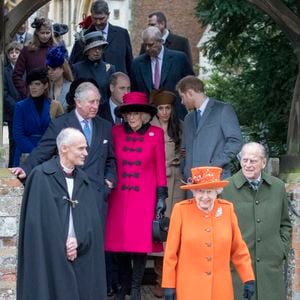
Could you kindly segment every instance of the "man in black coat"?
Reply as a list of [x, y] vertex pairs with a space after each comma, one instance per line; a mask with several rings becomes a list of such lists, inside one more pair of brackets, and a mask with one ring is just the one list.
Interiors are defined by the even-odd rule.
[[[149, 27], [143, 31], [142, 36], [144, 46], [147, 52], [133, 59], [131, 78], [132, 91], [144, 92], [148, 94], [154, 89], [158, 89], [163, 88], [170, 91], [176, 92], [175, 89], [177, 82], [184, 77], [188, 75], [194, 75], [191, 65], [188, 61], [187, 56], [182, 52], [168, 49], [164, 47], [161, 32], [157, 27]], [[180, 119], [183, 119], [187, 112], [186, 108], [182, 105], [179, 97], [177, 97], [175, 103], [175, 111]]]
[[[187, 56], [188, 60], [192, 66], [192, 58], [190, 46], [188, 39], [179, 35], [174, 34], [169, 31], [167, 27], [167, 21], [166, 17], [163, 12], [158, 11], [156, 12], [152, 12], [152, 13], [148, 15], [148, 26], [155, 26], [161, 31], [163, 42], [165, 47], [172, 50], [175, 50], [184, 52]], [[142, 43], [140, 53], [141, 54], [145, 53], [145, 48]]]
[[106, 299], [106, 289], [104, 251], [102, 228], [97, 208], [97, 199], [90, 181], [85, 173], [78, 166], [83, 165], [87, 154], [87, 143], [85, 137], [79, 130], [72, 128], [64, 128], [57, 137], [57, 145], [59, 157], [55, 157], [33, 169], [27, 181], [23, 197], [21, 212], [19, 237], [17, 285], [17, 300], [85, 300]]
[[114, 111], [116, 107], [123, 103], [123, 96], [129, 92], [130, 92], [130, 78], [125, 73], [121, 72], [116, 72], [110, 76], [110, 82], [109, 86], [111, 95], [109, 101], [105, 103], [100, 105], [100, 107], [98, 111], [99, 116], [105, 119], [113, 124], [117, 124], [121, 122], [120, 118], [116, 117]]
[[102, 217], [103, 225], [105, 220], [106, 208], [106, 198], [111, 188], [115, 185], [116, 179], [115, 158], [112, 146], [112, 141], [111, 124], [107, 121], [97, 116], [100, 99], [100, 95], [96, 86], [89, 82], [84, 82], [78, 86], [75, 92], [75, 102], [76, 108], [70, 112], [65, 114], [60, 117], [53, 120], [40, 141], [39, 145], [34, 149], [24, 163], [20, 167], [11, 169], [13, 173], [19, 176], [20, 180], [26, 178], [34, 167], [51, 158], [57, 153], [56, 139], [59, 133], [63, 128], [72, 127], [84, 132], [88, 126], [90, 133], [90, 143], [88, 147], [88, 155], [82, 168], [88, 176], [97, 195], [99, 209]]
[[[110, 14], [107, 3], [102, 0], [97, 0], [92, 3], [91, 9], [91, 15], [92, 23], [90, 27], [86, 30], [84, 34], [91, 32], [96, 30], [101, 31], [108, 44], [103, 54], [103, 60], [113, 65], [116, 67], [116, 71], [120, 71], [129, 74], [133, 56], [132, 55], [132, 48], [128, 32], [126, 29], [108, 23], [108, 19]], [[83, 44], [81, 40], [75, 42], [70, 58], [70, 63], [73, 64], [83, 59], [84, 58], [83, 51]]]

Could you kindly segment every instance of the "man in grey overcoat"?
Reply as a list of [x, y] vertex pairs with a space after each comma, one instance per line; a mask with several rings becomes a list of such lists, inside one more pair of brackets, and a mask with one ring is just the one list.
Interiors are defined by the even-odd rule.
[[183, 127], [182, 143], [181, 147], [185, 155], [183, 170], [183, 174], [186, 179], [190, 177], [192, 168], [202, 166], [215, 166], [223, 168], [222, 179], [231, 176], [230, 167], [230, 163], [235, 156], [239, 153], [242, 145], [242, 138], [238, 119], [234, 110], [230, 104], [219, 101], [205, 95], [203, 82], [198, 78], [194, 76], [186, 76], [178, 82], [176, 88], [182, 100], [182, 102], [190, 113], [185, 116]]
[[[231, 201], [234, 205], [241, 232], [250, 252], [257, 285], [254, 300], [285, 300], [283, 270], [283, 262], [286, 257], [290, 249], [292, 228], [288, 213], [288, 205], [284, 182], [277, 178], [270, 175], [263, 171], [266, 165], [266, 156], [264, 147], [260, 144], [252, 142], [244, 145], [241, 151], [241, 170], [239, 171], [229, 179], [229, 185], [225, 187], [222, 193], [222, 198]], [[235, 299], [242, 299], [243, 287], [242, 283], [238, 277], [236, 271], [232, 270], [234, 287]]]

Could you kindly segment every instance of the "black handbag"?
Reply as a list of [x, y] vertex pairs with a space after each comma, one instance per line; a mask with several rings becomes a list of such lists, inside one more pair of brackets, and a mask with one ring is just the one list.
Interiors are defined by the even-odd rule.
[[157, 217], [153, 220], [152, 229], [152, 236], [154, 241], [159, 242], [164, 242], [166, 241], [168, 232], [170, 219], [168, 217], [162, 216], [163, 217], [155, 216]]

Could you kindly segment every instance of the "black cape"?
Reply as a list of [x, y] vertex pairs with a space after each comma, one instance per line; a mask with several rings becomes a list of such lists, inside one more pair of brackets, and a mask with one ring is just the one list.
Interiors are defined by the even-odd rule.
[[[28, 179], [24, 193], [21, 211], [19, 237], [17, 284], [17, 300], [106, 300], [106, 284], [103, 239], [103, 233], [100, 216], [97, 207], [95, 194], [87, 177], [83, 171], [75, 168], [74, 185], [72, 199], [79, 202], [73, 209], [68, 201], [67, 185], [58, 158], [54, 158], [34, 168]], [[77, 257], [73, 263], [67, 259], [65, 245], [67, 240], [70, 208], [72, 211], [74, 228], [78, 244]]]

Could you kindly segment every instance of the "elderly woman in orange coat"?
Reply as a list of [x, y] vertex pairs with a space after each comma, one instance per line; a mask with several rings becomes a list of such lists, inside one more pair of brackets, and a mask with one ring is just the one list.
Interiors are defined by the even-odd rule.
[[216, 198], [228, 181], [221, 181], [220, 177], [222, 169], [217, 167], [200, 167], [192, 169], [192, 178], [191, 183], [180, 187], [185, 190], [191, 190], [194, 198], [177, 203], [173, 209], [164, 258], [162, 287], [165, 287], [165, 300], [216, 300], [223, 299], [234, 300], [232, 281], [230, 269], [230, 261], [232, 262], [244, 284], [244, 299], [251, 299], [255, 289], [255, 280], [248, 249], [242, 238], [233, 206], [230, 202]]

